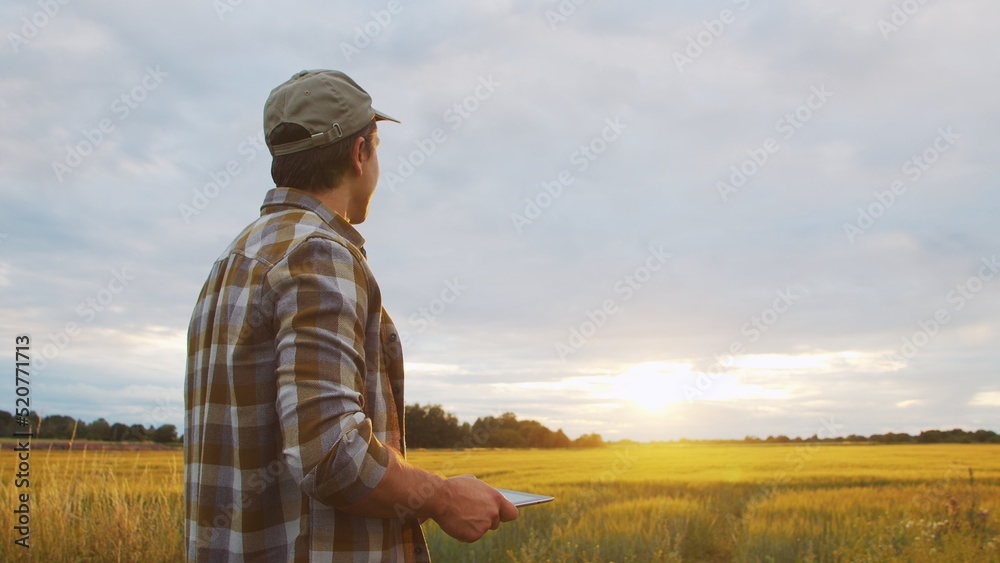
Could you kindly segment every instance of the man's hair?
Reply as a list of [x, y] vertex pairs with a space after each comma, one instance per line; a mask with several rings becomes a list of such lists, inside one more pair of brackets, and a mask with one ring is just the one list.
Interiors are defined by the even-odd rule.
[[[277, 187], [290, 187], [319, 194], [337, 186], [341, 183], [344, 174], [348, 169], [351, 149], [358, 138], [364, 138], [366, 145], [364, 149], [369, 157], [373, 149], [373, 136], [376, 129], [376, 124], [374, 120], [357, 132], [330, 144], [272, 158], [271, 175]], [[309, 137], [308, 131], [300, 125], [291, 123], [281, 123], [270, 132], [268, 140], [271, 146], [302, 140]]]

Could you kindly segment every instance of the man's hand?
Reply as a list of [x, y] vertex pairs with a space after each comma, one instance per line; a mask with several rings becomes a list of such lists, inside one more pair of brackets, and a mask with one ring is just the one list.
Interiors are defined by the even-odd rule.
[[497, 530], [502, 522], [512, 521], [518, 517], [518, 509], [497, 490], [471, 475], [464, 475], [445, 479], [439, 492], [440, 498], [437, 513], [432, 516], [444, 532], [450, 536], [461, 541], [470, 543], [478, 540], [490, 530]]
[[429, 517], [435, 520], [445, 533], [463, 542], [475, 542], [492, 529], [497, 529], [501, 523], [518, 518], [518, 509], [497, 490], [471, 475], [464, 475], [446, 479], [408, 464], [391, 448], [387, 448], [389, 455], [386, 473], [378, 485], [366, 496], [352, 505], [338, 507], [343, 511], [357, 516], [388, 519], [399, 518], [401, 513], [422, 520]]

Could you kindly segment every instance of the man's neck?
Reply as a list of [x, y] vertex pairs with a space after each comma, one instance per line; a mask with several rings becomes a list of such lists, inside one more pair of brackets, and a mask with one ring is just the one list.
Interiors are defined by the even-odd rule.
[[319, 194], [313, 194], [317, 199], [327, 207], [336, 213], [347, 222], [351, 223], [347, 212], [349, 207], [350, 197], [350, 190], [342, 184], [336, 187]]

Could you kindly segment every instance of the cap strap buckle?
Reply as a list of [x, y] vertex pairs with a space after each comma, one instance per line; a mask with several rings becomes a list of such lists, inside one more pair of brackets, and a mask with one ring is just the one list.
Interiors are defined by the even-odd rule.
[[272, 154], [275, 156], [280, 156], [308, 149], [325, 145], [343, 137], [343, 132], [339, 123], [333, 123], [332, 128], [324, 132], [317, 133], [312, 135], [308, 138], [293, 142], [274, 146]]

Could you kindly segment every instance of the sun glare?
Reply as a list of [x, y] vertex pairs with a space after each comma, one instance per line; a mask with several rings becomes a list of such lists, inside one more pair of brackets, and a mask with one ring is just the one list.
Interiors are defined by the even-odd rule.
[[663, 362], [646, 362], [632, 366], [612, 380], [614, 388], [612, 394], [616, 398], [634, 403], [648, 411], [655, 412], [663, 411], [676, 403], [683, 401], [682, 384], [690, 374], [690, 366], [686, 364], [679, 364]]

